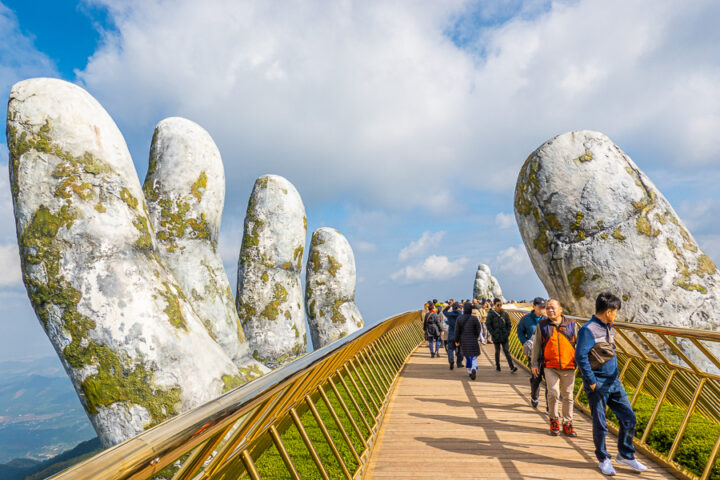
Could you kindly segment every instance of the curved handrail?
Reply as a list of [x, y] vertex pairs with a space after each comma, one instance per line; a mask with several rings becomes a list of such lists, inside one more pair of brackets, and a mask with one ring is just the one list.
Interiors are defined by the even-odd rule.
[[[418, 323], [420, 316], [418, 312], [406, 312], [354, 333], [302, 357], [289, 364], [200, 406], [170, 419], [136, 436], [62, 472], [53, 478], [60, 479], [101, 478], [106, 479], [147, 478], [188, 453], [210, 443], [219, 448], [235, 441], [236, 447], [226, 453], [223, 465], [210, 465], [216, 473], [237, 457], [236, 452], [240, 450], [242, 462], [247, 466], [247, 457], [253, 441], [272, 430], [289, 417], [295, 407], [318, 393], [333, 375], [338, 375], [346, 390], [361, 394], [359, 385], [350, 390], [344, 381], [347, 377], [354, 383], [362, 384], [366, 381], [371, 387], [363, 398], [352, 398], [356, 406], [386, 399], [368, 398], [379, 390], [389, 391], [388, 380], [396, 375], [405, 358], [421, 339]], [[205, 448], [207, 458], [185, 460], [194, 462], [193, 473], [200, 469], [217, 448]], [[178, 478], [190, 478], [190, 470], [183, 467]], [[377, 413], [376, 420], [381, 416], [384, 410], [376, 409]], [[337, 394], [335, 382], [330, 380], [331, 387]]]

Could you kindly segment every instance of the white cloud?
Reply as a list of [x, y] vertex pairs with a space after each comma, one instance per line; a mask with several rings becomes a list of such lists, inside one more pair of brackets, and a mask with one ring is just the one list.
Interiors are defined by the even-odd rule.
[[12, 287], [22, 285], [22, 277], [20, 265], [20, 259], [17, 244], [7, 244], [3, 245], [0, 245], [0, 272], [3, 272], [0, 276], [0, 287]]
[[378, 247], [374, 243], [366, 241], [354, 241], [350, 244], [354, 251], [358, 252], [367, 253], [371, 253], [376, 251]]
[[513, 214], [510, 214], [501, 212], [496, 215], [495, 220], [495, 225], [502, 229], [511, 228], [515, 223], [515, 218]]
[[408, 245], [400, 250], [398, 256], [398, 260], [402, 262], [416, 256], [421, 255], [429, 250], [429, 249], [438, 245], [444, 236], [446, 232], [444, 231], [435, 232], [425, 231], [418, 240], [413, 241]]
[[513, 274], [520, 275], [532, 273], [534, 276], [534, 271], [526, 250], [524, 246], [521, 244], [516, 247], [511, 246], [501, 251], [496, 258], [494, 263], [498, 271], [509, 272]]
[[407, 266], [391, 275], [391, 280], [399, 280], [407, 282], [419, 282], [435, 280], [446, 280], [457, 276], [463, 273], [462, 269], [468, 263], [469, 259], [464, 257], [451, 261], [445, 256], [430, 255], [422, 262], [413, 266]]
[[[118, 29], [94, 55], [79, 78], [107, 107], [136, 145], [141, 172], [153, 126], [164, 115], [184, 115], [204, 125], [215, 138], [225, 159], [228, 183], [238, 185], [270, 170], [291, 178], [309, 204], [349, 198], [366, 208], [447, 212], [459, 204], [458, 172], [469, 173], [460, 181], [476, 189], [505, 191], [512, 187], [523, 159], [543, 141], [565, 131], [587, 127], [605, 132], [644, 166], [651, 164], [670, 169], [684, 162], [709, 165], [720, 155], [720, 137], [711, 133], [720, 129], [720, 34], [713, 22], [720, 14], [717, 1], [675, 2], [671, 0], [544, 2], [511, 2], [493, 9], [469, 1], [425, 2], [420, 9], [415, 2], [335, 2], [309, 1], [294, 3], [178, 0], [171, 9], [161, 0], [128, 3], [120, 0], [95, 0], [111, 7], [111, 16]], [[458, 23], [475, 30], [458, 47], [448, 34]], [[470, 21], [479, 8], [484, 27]]]

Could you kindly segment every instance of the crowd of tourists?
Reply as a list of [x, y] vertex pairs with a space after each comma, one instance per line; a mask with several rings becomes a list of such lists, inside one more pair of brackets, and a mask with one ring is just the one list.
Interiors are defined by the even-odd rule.
[[[595, 314], [581, 327], [572, 319], [564, 315], [561, 303], [556, 299], [535, 298], [532, 302], [532, 310], [519, 320], [515, 332], [522, 347], [522, 352], [530, 372], [530, 403], [533, 408], [538, 409], [540, 389], [545, 379], [545, 402], [550, 434], [556, 436], [578, 437], [573, 425], [574, 390], [576, 370], [579, 370], [591, 413], [593, 439], [600, 470], [606, 475], [615, 475], [611, 456], [604, 447], [607, 433], [606, 408], [610, 409], [617, 417], [619, 426], [617, 463], [625, 465], [639, 473], [648, 469], [636, 459], [633, 441], [636, 419], [624, 388], [620, 381], [614, 341], [613, 323], [622, 304], [620, 297], [605, 291], [597, 296]], [[447, 358], [450, 370], [464, 366], [470, 379], [477, 380], [482, 345], [493, 343], [495, 370], [501, 372], [501, 350], [512, 374], [517, 372], [509, 345], [513, 325], [501, 299], [480, 298], [441, 302], [436, 299], [424, 303], [423, 326], [431, 358]]]

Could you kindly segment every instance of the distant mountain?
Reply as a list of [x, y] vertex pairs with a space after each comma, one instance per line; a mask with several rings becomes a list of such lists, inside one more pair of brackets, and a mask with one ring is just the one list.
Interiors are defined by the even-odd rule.
[[0, 464], [0, 479], [7, 480], [40, 480], [59, 472], [103, 450], [97, 437], [91, 440], [85, 441], [71, 449], [51, 459], [41, 462], [29, 459], [16, 459], [12, 460], [6, 464]]
[[14, 361], [0, 362], [0, 462], [6, 462], [18, 458], [40, 461], [52, 458], [84, 441], [95, 437], [96, 435], [75, 392], [58, 359], [53, 357], [24, 361]]

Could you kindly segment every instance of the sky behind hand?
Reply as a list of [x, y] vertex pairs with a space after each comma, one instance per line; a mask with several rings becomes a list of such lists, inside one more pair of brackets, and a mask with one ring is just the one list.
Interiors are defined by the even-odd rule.
[[[715, 26], [720, 10], [717, 1], [490, 1], [341, 1], [192, 1], [50, 0], [35, 2], [0, 0], [0, 93], [6, 98], [12, 83], [32, 76], [53, 76], [80, 84], [100, 101], [123, 131], [142, 182], [154, 125], [164, 117], [183, 116], [203, 125], [216, 141], [225, 162], [227, 189], [220, 248], [233, 285], [245, 211], [254, 179], [267, 172], [285, 176], [298, 188], [307, 208], [309, 233], [321, 226], [335, 227], [347, 236], [355, 252], [358, 274], [357, 303], [369, 325], [397, 312], [418, 308], [428, 298], [469, 297], [477, 263], [488, 263], [508, 298], [531, 298], [545, 293], [529, 262], [513, 217], [513, 191], [520, 165], [533, 150], [554, 135], [577, 129], [601, 130], [625, 150], [666, 195], [711, 258], [720, 261], [720, 227], [711, 217], [720, 205], [720, 32]], [[0, 174], [0, 300], [2, 304], [0, 359], [52, 354], [51, 347], [32, 311], [21, 281], [8, 179]], [[7, 169], [7, 147], [0, 144], [0, 169]]]

